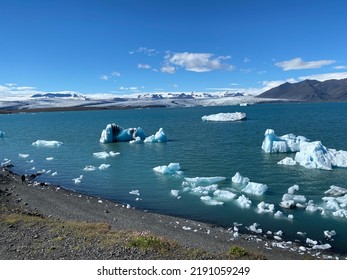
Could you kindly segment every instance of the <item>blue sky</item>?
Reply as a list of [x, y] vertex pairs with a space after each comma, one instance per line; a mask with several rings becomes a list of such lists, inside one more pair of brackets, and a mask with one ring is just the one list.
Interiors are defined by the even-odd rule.
[[286, 81], [295, 82], [308, 78], [325, 79], [347, 77], [347, 23], [346, 19], [347, 1], [271, 0], [209, 0], [160, 0], [0, 0], [0, 95], [20, 93], [73, 91], [85, 94], [96, 94], [101, 93], [124, 94], [146, 92], [183, 92], [198, 91], [208, 92], [221, 90], [242, 91], [249, 93], [258, 93]]

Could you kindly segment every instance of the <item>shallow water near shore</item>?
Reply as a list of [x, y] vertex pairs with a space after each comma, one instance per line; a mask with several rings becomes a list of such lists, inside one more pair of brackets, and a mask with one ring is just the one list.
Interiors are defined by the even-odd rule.
[[[301, 209], [285, 210], [278, 206], [282, 197], [294, 183], [301, 187], [296, 194], [304, 196], [319, 206], [323, 206], [324, 193], [332, 185], [346, 188], [347, 169], [339, 168], [332, 171], [312, 170], [299, 166], [285, 166], [276, 164], [282, 159], [295, 154], [266, 154], [260, 149], [266, 128], [274, 129], [277, 135], [292, 133], [305, 136], [313, 141], [319, 140], [328, 148], [347, 150], [345, 138], [347, 134], [347, 103], [329, 103], [307, 104], [264, 104], [245, 107], [234, 106], [220, 107], [167, 108], [133, 110], [121, 110], [37, 113], [6, 115], [0, 115], [0, 130], [5, 132], [5, 137], [0, 139], [0, 163], [10, 158], [16, 172], [30, 174], [45, 170], [38, 180], [60, 185], [68, 189], [129, 204], [133, 207], [208, 222], [226, 227], [232, 227], [234, 222], [249, 226], [256, 222], [264, 232], [283, 230], [283, 239], [304, 241], [308, 238], [330, 244], [338, 252], [347, 253], [347, 218], [336, 218], [328, 210], [326, 215], [316, 212], [312, 213]], [[208, 205], [201, 200], [199, 195], [184, 190], [182, 183], [185, 177], [213, 177], [222, 176], [227, 179], [218, 182], [218, 189], [230, 190], [239, 196], [243, 194], [253, 201], [249, 209], [241, 208], [234, 198], [219, 205]], [[108, 123], [115, 123], [125, 128], [141, 126], [148, 136], [154, 133], [162, 126], [169, 140], [165, 143], [143, 143], [137, 144], [121, 143], [99, 144], [100, 133]], [[263, 196], [255, 196], [244, 193], [230, 182], [237, 171], [254, 182], [268, 185], [268, 190]], [[202, 116], [216, 113], [241, 111], [247, 113], [247, 120], [238, 122], [205, 122], [201, 120]], [[179, 162], [184, 175], [177, 176], [155, 173], [152, 168], [162, 165], [167, 165], [172, 162]], [[275, 204], [275, 211], [283, 211], [283, 217], [277, 218], [271, 213], [258, 214], [257, 205], [262, 201]], [[61, 141], [63, 145], [53, 148], [33, 146], [32, 143], [39, 139]], [[97, 158], [92, 154], [103, 151], [120, 153], [105, 159]], [[336, 230], [334, 241], [326, 241], [323, 234], [325, 230]], [[179, 190], [180, 199], [170, 194], [172, 190]], [[97, 169], [93, 171], [83, 170], [89, 164]], [[101, 164], [109, 164], [108, 168], [100, 170]], [[305, 237], [298, 235], [298, 231], [307, 233]], [[289, 219], [287, 215], [293, 215], [293, 219]]]

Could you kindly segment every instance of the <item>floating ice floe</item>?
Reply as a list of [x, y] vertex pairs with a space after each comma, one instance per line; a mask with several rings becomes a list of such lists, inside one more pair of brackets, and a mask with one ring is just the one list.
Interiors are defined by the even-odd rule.
[[143, 139], [147, 138], [145, 133], [141, 127], [135, 128], [129, 128], [125, 129], [122, 127], [113, 123], [114, 124], [108, 124], [104, 130], [103, 128], [103, 130], [100, 137], [100, 142], [102, 143], [123, 142], [131, 141], [136, 139], [136, 137], [141, 137], [139, 138]]
[[51, 161], [54, 160], [54, 157], [47, 157], [46, 159], [47, 161]]
[[299, 190], [299, 186], [297, 185], [293, 185], [292, 187], [288, 188], [288, 192], [287, 193], [283, 195], [282, 200], [279, 205], [283, 208], [292, 209], [298, 207], [302, 208], [306, 207], [303, 205], [305, 204], [307, 200], [305, 196], [301, 195], [295, 195], [294, 192]]
[[224, 203], [220, 201], [216, 200], [211, 197], [206, 195], [207, 196], [201, 196], [200, 198], [205, 204], [210, 205], [223, 205]]
[[238, 121], [246, 119], [246, 113], [238, 112], [234, 112], [236, 113], [220, 113], [216, 114], [208, 115], [203, 116], [202, 119], [204, 121], [210, 121], [221, 122]]
[[252, 203], [250, 199], [243, 195], [239, 196], [236, 200], [240, 207], [241, 206], [243, 208], [250, 208]]
[[[294, 160], [305, 168], [315, 169], [332, 170], [333, 167], [347, 167], [347, 151], [331, 149], [327, 148], [319, 141], [310, 142], [308, 139], [302, 136], [296, 136], [293, 134], [289, 134], [277, 137], [273, 129], [267, 129], [265, 133], [265, 137], [262, 144], [262, 149], [267, 153], [279, 153], [296, 152]], [[286, 159], [280, 162], [283, 164], [295, 164], [292, 160]]]
[[347, 194], [347, 189], [343, 188], [338, 186], [332, 185], [329, 190], [328, 190], [323, 193], [329, 196], [340, 196], [346, 194]]
[[191, 193], [194, 194], [203, 195], [207, 195], [211, 192], [215, 192], [218, 188], [218, 185], [216, 184], [210, 184], [212, 185], [204, 186], [200, 186], [192, 187], [191, 189]]
[[177, 175], [181, 175], [182, 173], [181, 168], [179, 163], [170, 163], [169, 165], [165, 165], [154, 167], [153, 170], [158, 173], [165, 174]]
[[244, 177], [238, 172], [236, 172], [236, 173], [232, 178], [232, 182], [237, 184], [246, 185], [247, 185], [250, 180], [248, 179], [250, 178]]
[[63, 142], [58, 141], [54, 140], [38, 140], [32, 143], [33, 146], [42, 147], [59, 147], [63, 145]]
[[250, 182], [249, 182], [243, 190], [242, 188], [242, 192], [244, 192], [253, 195], [260, 196], [264, 194], [268, 189], [267, 185], [258, 183]]
[[329, 231], [330, 230], [325, 230], [324, 233], [325, 238], [331, 240], [329, 239], [333, 239], [331, 238], [336, 235], [336, 231], [335, 230]]
[[190, 184], [194, 185], [207, 184], [212, 184], [220, 182], [226, 180], [226, 177], [214, 176], [216, 177], [199, 177], [189, 178], [187, 177], [183, 179]]
[[134, 195], [140, 196], [140, 194], [139, 190], [133, 190], [129, 192], [129, 194]]
[[215, 198], [216, 199], [222, 201], [228, 201], [233, 199], [238, 195], [230, 191], [226, 190], [222, 190], [216, 189], [213, 194]]
[[72, 181], [74, 181], [75, 185], [76, 184], [82, 183], [81, 182], [83, 178], [83, 175], [81, 175], [77, 178], [73, 178]]
[[179, 196], [179, 192], [181, 191], [174, 189], [170, 191], [170, 194], [175, 197], [178, 197]]
[[275, 208], [274, 204], [265, 203], [263, 200], [262, 202], [261, 202], [257, 205], [257, 209], [258, 213], [273, 213], [275, 209]]
[[98, 168], [99, 170], [103, 170], [107, 169], [112, 165], [108, 164], [101, 164]]
[[252, 224], [252, 225], [248, 227], [249, 230], [258, 234], [261, 234], [262, 233], [262, 229], [258, 228], [259, 224], [255, 223]]
[[235, 172], [237, 173], [231, 179], [234, 184], [238, 184], [245, 187], [242, 189], [242, 193], [243, 192], [254, 195], [260, 196], [264, 194], [268, 189], [267, 185], [259, 183], [251, 182], [250, 182], [249, 178], [245, 177], [243, 177], [239, 172]]
[[23, 154], [19, 153], [18, 156], [21, 158], [28, 158], [29, 156], [29, 154]]
[[96, 169], [96, 167], [92, 165], [86, 165], [84, 169], [82, 170], [87, 171], [95, 171]]
[[144, 140], [145, 143], [151, 143], [166, 142], [167, 140], [166, 134], [162, 128], [160, 128], [155, 134], [147, 137]]
[[111, 151], [109, 152], [103, 151], [101, 152], [97, 152], [93, 153], [93, 156], [100, 159], [105, 159], [110, 157], [114, 157], [120, 154], [119, 152], [115, 152]]

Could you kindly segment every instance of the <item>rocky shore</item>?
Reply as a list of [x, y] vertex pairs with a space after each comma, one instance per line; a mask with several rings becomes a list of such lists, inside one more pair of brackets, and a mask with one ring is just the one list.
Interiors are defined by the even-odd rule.
[[10, 169], [0, 167], [0, 226], [1, 230], [0, 241], [0, 259], [6, 260], [21, 259], [173, 259], [267, 259], [280, 260], [303, 259], [334, 259], [343, 257], [324, 252], [312, 251], [301, 251], [298, 244], [290, 242], [271, 240], [263, 236], [248, 234], [239, 234], [235, 237], [233, 229], [226, 229], [199, 222], [130, 208], [125, 205], [69, 191], [59, 187], [22, 179], [19, 175], [12, 173]]

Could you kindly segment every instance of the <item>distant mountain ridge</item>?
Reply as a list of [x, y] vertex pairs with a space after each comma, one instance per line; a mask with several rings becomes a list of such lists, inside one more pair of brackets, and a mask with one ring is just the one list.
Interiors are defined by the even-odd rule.
[[33, 98], [66, 98], [73, 99], [85, 100], [89, 99], [85, 96], [74, 93], [46, 93], [42, 94], [35, 94], [30, 97]]
[[301, 101], [347, 101], [347, 79], [342, 79], [340, 80], [327, 80], [322, 82], [315, 80], [306, 80], [296, 83], [289, 83], [287, 82], [279, 86], [266, 91], [257, 97], [264, 98], [274, 98], [294, 100]]

